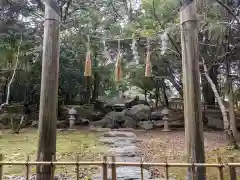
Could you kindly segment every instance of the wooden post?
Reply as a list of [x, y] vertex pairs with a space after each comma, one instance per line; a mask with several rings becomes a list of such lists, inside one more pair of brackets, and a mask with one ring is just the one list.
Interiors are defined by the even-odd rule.
[[28, 162], [29, 162], [29, 156], [27, 156], [26, 161], [26, 180], [29, 180], [29, 172], [30, 170]]
[[143, 159], [141, 157], [141, 167], [140, 165], [141, 171], [141, 180], [144, 180], [144, 176], [143, 167]]
[[104, 156], [103, 159], [103, 167], [102, 165], [103, 171], [103, 180], [108, 180], [108, 176], [107, 173], [108, 175], [107, 161], [107, 156]]
[[[184, 102], [184, 108], [185, 130], [185, 135], [186, 151], [187, 161], [192, 164], [191, 159], [195, 162], [200, 163], [204, 163], [205, 161], [204, 149], [203, 128], [201, 108], [200, 88], [199, 65], [198, 33], [196, 11], [196, 0], [184, 0], [182, 6], [180, 10], [181, 28], [181, 35], [182, 57], [183, 80]], [[205, 167], [197, 167], [196, 170], [196, 180], [200, 180], [205, 179]], [[188, 168], [188, 180], [192, 180], [192, 172], [191, 168]]]
[[165, 176], [166, 180], [169, 180], [169, 168], [167, 159], [166, 157], [165, 164], [166, 162], [165, 171]]
[[[56, 0], [45, 1], [45, 12], [44, 35], [43, 45], [42, 66], [41, 89], [40, 101], [39, 120], [39, 135], [38, 148], [37, 161], [54, 161], [53, 157], [55, 157], [56, 151], [56, 123], [57, 115], [58, 85], [59, 63], [59, 41], [60, 19], [58, 6]], [[54, 177], [54, 167], [47, 165], [38, 165], [37, 168], [37, 180], [43, 180], [50, 179]]]
[[[218, 179], [220, 180], [224, 180], [223, 167], [224, 166], [220, 166], [219, 168], [218, 166]], [[221, 157], [218, 156], [217, 158], [217, 162], [218, 164], [222, 164], [222, 160]]]
[[[229, 167], [229, 180], [237, 180], [236, 168], [234, 167]], [[234, 157], [233, 156], [229, 156], [228, 158], [228, 162], [230, 163], [234, 163]]]
[[80, 178], [79, 177], [80, 171], [79, 167], [79, 163], [80, 159], [78, 154], [77, 156], [77, 160], [76, 167], [76, 172], [77, 178], [75, 179], [79, 180]]
[[[0, 180], [3, 180], [3, 165], [0, 164]], [[3, 161], [3, 154], [0, 154], [0, 162]]]
[[116, 161], [116, 157], [114, 156], [112, 156], [112, 180], [117, 180], [116, 167], [115, 163]]

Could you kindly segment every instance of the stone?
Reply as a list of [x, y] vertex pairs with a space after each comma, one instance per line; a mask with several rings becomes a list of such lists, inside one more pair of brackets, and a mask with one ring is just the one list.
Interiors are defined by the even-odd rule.
[[149, 117], [151, 110], [149, 106], [141, 104], [137, 104], [139, 105], [136, 105], [129, 109], [125, 111], [125, 113], [127, 116], [134, 117], [139, 121], [141, 121], [148, 120], [149, 118]]
[[162, 114], [160, 111], [155, 111], [153, 112], [152, 112], [149, 118], [151, 120], [157, 121], [162, 120], [163, 115]]
[[150, 130], [154, 128], [153, 123], [154, 122], [148, 121], [143, 121], [140, 123], [140, 127], [146, 130]]
[[[106, 155], [110, 156], [114, 155], [116, 157], [116, 161], [119, 162], [140, 162], [141, 160], [142, 153], [139, 148], [138, 150], [137, 144], [138, 140], [136, 136], [133, 132], [123, 131], [114, 130], [109, 132], [103, 133], [102, 137], [100, 137], [100, 141], [105, 144], [109, 147], [107, 152]], [[139, 167], [129, 166], [121, 166], [116, 168], [116, 172], [117, 178], [119, 180], [140, 180], [141, 178], [141, 170]], [[150, 179], [151, 175], [151, 173], [148, 169], [143, 169], [143, 173], [144, 179]], [[102, 172], [98, 173], [100, 174], [94, 175], [92, 179], [97, 180], [102, 180]], [[111, 178], [111, 171], [109, 167], [109, 171], [108, 174], [110, 180]], [[111, 158], [108, 158], [108, 161], [111, 162]]]
[[102, 119], [100, 121], [92, 122], [92, 125], [97, 126], [99, 126], [103, 128], [113, 128], [111, 129], [120, 128], [133, 128], [137, 127], [137, 121], [134, 119], [128, 116], [126, 116], [124, 112], [117, 112], [113, 111], [109, 113]]
[[148, 120], [149, 118], [150, 111], [150, 107], [146, 105], [140, 104], [138, 105], [136, 105], [129, 109], [126, 109], [120, 112], [117, 112], [113, 111], [106, 114], [104, 118], [103, 118], [99, 121], [94, 122], [90, 123], [95, 126], [98, 126], [104, 128], [118, 129], [119, 128], [134, 128], [138, 127], [138, 122], [141, 121]]
[[57, 120], [56, 125], [57, 123], [57, 128], [67, 128], [68, 126], [69, 125], [65, 122], [67, 121], [61, 121]]
[[33, 121], [31, 125], [32, 128], [37, 128], [38, 126], [38, 121]]
[[110, 131], [103, 134], [104, 137], [131, 137], [136, 138], [136, 136], [133, 132], [119, 131]]

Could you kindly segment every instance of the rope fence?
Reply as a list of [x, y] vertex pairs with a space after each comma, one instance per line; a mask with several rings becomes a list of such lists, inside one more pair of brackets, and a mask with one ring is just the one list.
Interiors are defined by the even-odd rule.
[[77, 157], [77, 161], [68, 162], [54, 161], [51, 162], [29, 161], [29, 157], [27, 157], [26, 161], [19, 161], [13, 162], [7, 161], [3, 161], [3, 155], [0, 154], [0, 180], [3, 180], [3, 170], [4, 166], [8, 165], [15, 166], [25, 166], [25, 174], [26, 180], [29, 180], [30, 166], [56, 166], [65, 165], [72, 166], [70, 165], [76, 166], [76, 179], [79, 180], [80, 173], [79, 168], [81, 166], [89, 166], [94, 165], [102, 167], [102, 174], [103, 180], [108, 180], [108, 167], [111, 167], [111, 172], [112, 180], [117, 180], [117, 176], [116, 169], [117, 167], [126, 166], [130, 166], [139, 167], [141, 170], [141, 180], [144, 180], [143, 171], [144, 168], [155, 167], [165, 167], [165, 180], [169, 180], [169, 169], [173, 167], [182, 167], [191, 169], [191, 173], [192, 179], [196, 179], [195, 177], [196, 173], [195, 168], [200, 167], [213, 168], [217, 168], [218, 172], [218, 180], [224, 180], [224, 173], [223, 169], [226, 168], [228, 169], [229, 180], [237, 180], [237, 176], [236, 167], [240, 167], [240, 163], [236, 163], [233, 156], [228, 157], [228, 163], [222, 163], [222, 159], [218, 156], [215, 163], [168, 163], [167, 161], [163, 163], [149, 163], [141, 161], [142, 162], [116, 162], [115, 156], [112, 156], [112, 162], [107, 161], [107, 156], [104, 156], [102, 161], [92, 161], [94, 162], [86, 161], [79, 161], [79, 157]]

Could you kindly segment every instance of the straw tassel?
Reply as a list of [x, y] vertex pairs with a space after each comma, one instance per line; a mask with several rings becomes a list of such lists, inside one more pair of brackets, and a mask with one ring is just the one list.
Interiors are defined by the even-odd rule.
[[85, 77], [91, 77], [92, 73], [92, 67], [91, 54], [89, 50], [86, 55], [85, 65], [84, 74]]
[[152, 75], [152, 70], [150, 58], [150, 52], [147, 52], [146, 62], [145, 71], [145, 77], [151, 77]]

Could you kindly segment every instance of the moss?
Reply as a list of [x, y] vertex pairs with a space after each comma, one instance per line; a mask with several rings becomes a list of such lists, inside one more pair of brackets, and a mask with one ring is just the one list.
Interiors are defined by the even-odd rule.
[[[57, 161], [71, 161], [76, 160], [77, 155], [79, 156], [80, 160], [89, 161], [99, 160], [100, 157], [105, 148], [100, 144], [97, 140], [96, 134], [85, 132], [73, 131], [75, 132], [57, 132]], [[38, 141], [37, 136], [37, 130], [25, 130], [25, 132], [18, 134], [11, 134], [4, 132], [4, 135], [0, 136], [0, 149], [1, 149], [0, 153], [4, 154], [4, 160], [9, 161], [17, 161], [26, 160], [27, 155], [29, 155], [31, 161], [34, 161], [36, 159], [37, 141]], [[24, 175], [24, 168], [20, 166], [4, 166], [4, 175]], [[56, 169], [56, 173], [68, 173], [68, 175], [75, 175], [75, 166], [58, 166]], [[89, 169], [89, 167], [83, 167], [82, 173], [83, 176], [87, 175], [91, 172], [96, 170], [96, 166]], [[32, 172], [35, 172], [35, 167], [31, 167]]]

